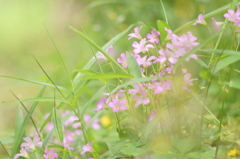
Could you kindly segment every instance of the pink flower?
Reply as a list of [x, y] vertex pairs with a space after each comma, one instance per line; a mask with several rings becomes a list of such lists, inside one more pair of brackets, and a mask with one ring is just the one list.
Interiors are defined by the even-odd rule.
[[117, 61], [122, 64], [123, 69], [124, 68], [127, 68], [127, 64], [126, 53], [122, 53], [121, 56], [121, 58], [118, 58]]
[[158, 37], [160, 34], [161, 33], [155, 30], [157, 29], [153, 29], [151, 32], [151, 34], [147, 34], [147, 38], [148, 38], [150, 43], [159, 43], [159, 38]]
[[163, 62], [168, 61], [172, 64], [175, 64], [176, 63], [178, 59], [175, 55], [175, 54], [170, 51], [167, 49], [166, 50], [163, 49], [159, 50], [159, 52], [160, 56], [157, 58], [155, 62], [165, 63]]
[[125, 110], [128, 108], [124, 105], [126, 104], [126, 99], [118, 100], [120, 99], [112, 99], [112, 101], [111, 103], [110, 101], [108, 106], [113, 108], [113, 112], [118, 112], [120, 110]]
[[156, 109], [153, 109], [151, 113], [150, 112], [148, 122], [152, 121], [154, 117], [156, 114]]
[[226, 18], [230, 21], [234, 22], [238, 20], [240, 20], [240, 10], [237, 10], [236, 14], [234, 11], [234, 10], [229, 9], [227, 14], [226, 12], [224, 15], [225, 19]]
[[147, 44], [146, 46], [146, 39], [145, 38], [141, 40], [140, 43], [139, 43], [135, 41], [134, 41], [132, 45], [134, 48], [134, 53], [137, 54], [141, 52], [145, 53], [145, 52], [149, 51], [149, 48], [154, 48], [154, 46], [150, 44]]
[[165, 29], [168, 33], [167, 38], [166, 36], [166, 40], [168, 40], [172, 39], [173, 35], [176, 35], [171, 32], [173, 31], [165, 27]]
[[74, 133], [68, 130], [67, 130], [64, 137], [64, 142], [67, 143], [73, 143], [75, 141], [74, 134]]
[[56, 149], [48, 149], [46, 148], [44, 152], [46, 153], [42, 156], [46, 159], [53, 159], [58, 157], [58, 155], [59, 154], [55, 153]]
[[178, 38], [179, 42], [179, 46], [184, 48], [186, 51], [187, 52], [194, 48], [195, 47], [199, 45], [199, 44], [198, 42], [194, 42], [198, 39], [194, 36], [193, 36], [191, 32], [187, 32], [187, 34], [184, 34]]
[[97, 109], [94, 110], [94, 112], [96, 112], [100, 110], [103, 110], [105, 105], [106, 99], [107, 98], [103, 97], [101, 99], [97, 104]]
[[[102, 59], [106, 61], [108, 61], [108, 59], [104, 54], [99, 51], [98, 52], [99, 55], [97, 55], [97, 59]], [[106, 52], [110, 54], [114, 54], [114, 51], [112, 50], [113, 46], [109, 46], [106, 50]], [[95, 59], [95, 57], [92, 58]]]
[[186, 69], [182, 69], [182, 72], [185, 73], [184, 78], [183, 80], [184, 84], [182, 87], [182, 90], [188, 90], [186, 91], [190, 92], [190, 88], [189, 90], [188, 85], [190, 86], [193, 85], [192, 81], [197, 80], [199, 80], [197, 78], [191, 79], [189, 78], [191, 78], [191, 74], [187, 73], [187, 70]]
[[143, 39], [142, 38], [140, 34], [140, 29], [143, 27], [141, 26], [138, 28], [137, 26], [134, 30], [134, 33], [131, 33], [127, 35], [131, 37], [128, 38], [129, 41], [131, 38]]
[[207, 25], [206, 20], [205, 22], [203, 14], [201, 14], [198, 16], [198, 20], [192, 25], [195, 25], [199, 23], [200, 24]]
[[224, 23], [222, 22], [217, 22], [213, 17], [212, 20], [213, 21], [212, 24], [217, 31], [221, 30], [220, 29], [220, 26]]
[[29, 156], [27, 152], [24, 148], [21, 148], [20, 153], [16, 154], [13, 159], [17, 159], [21, 156], [27, 158], [29, 158]]
[[154, 56], [152, 56], [147, 59], [147, 55], [145, 56], [141, 58], [141, 57], [136, 59], [137, 62], [139, 66], [142, 65], [144, 66], [142, 67], [147, 67], [151, 66], [152, 62], [151, 61], [156, 59], [156, 57]]
[[88, 142], [85, 146], [84, 144], [82, 148], [83, 151], [81, 153], [82, 156], [85, 152], [89, 152], [93, 151], [93, 149], [91, 143], [92, 142]]
[[137, 84], [136, 84], [134, 85], [133, 85], [135, 89], [129, 89], [128, 93], [130, 93], [134, 95], [132, 98], [133, 101], [136, 101], [136, 103], [134, 107], [136, 108], [137, 107], [141, 104], [144, 104], [145, 105], [150, 103], [150, 99], [147, 97], [147, 93], [142, 87]]
[[39, 140], [41, 139], [37, 136], [35, 136], [33, 140], [29, 137], [23, 138], [27, 143], [23, 143], [21, 144], [21, 148], [24, 147], [27, 151], [34, 150], [35, 150], [35, 146], [40, 147], [42, 146], [42, 141]]

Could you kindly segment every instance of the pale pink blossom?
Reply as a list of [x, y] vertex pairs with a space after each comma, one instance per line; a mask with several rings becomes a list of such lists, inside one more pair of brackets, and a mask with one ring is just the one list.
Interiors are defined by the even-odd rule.
[[150, 50], [149, 49], [149, 48], [153, 48], [155, 47], [151, 44], [146, 44], [146, 39], [145, 38], [141, 40], [140, 43], [139, 43], [135, 41], [134, 41], [132, 45], [134, 48], [134, 53], [137, 54], [141, 52], [144, 53]]
[[21, 156], [26, 158], [30, 158], [27, 152], [24, 148], [21, 148], [20, 153], [16, 154], [13, 159], [17, 159]]
[[127, 68], [127, 62], [126, 53], [122, 53], [121, 56], [121, 58], [118, 58], [117, 61], [122, 64], [123, 69], [124, 68]]
[[151, 34], [147, 34], [147, 38], [148, 38], [150, 43], [159, 43], [159, 39], [158, 36], [160, 35], [160, 31], [159, 33], [156, 29], [153, 29], [151, 32]]
[[58, 157], [58, 154], [56, 153], [56, 149], [48, 149], [46, 148], [44, 152], [46, 153], [43, 155], [44, 159], [53, 159]]
[[141, 25], [138, 29], [138, 27], [134, 28], [134, 33], [132, 33], [128, 34], [129, 38], [127, 39], [130, 40], [132, 38], [142, 39], [141, 34], [140, 36], [140, 31], [142, 27]]
[[33, 140], [29, 137], [23, 138], [26, 142], [27, 143], [22, 143], [21, 145], [21, 149], [23, 147], [28, 151], [37, 149], [35, 147], [35, 146], [40, 147], [42, 146], [42, 141], [40, 141], [40, 137], [36, 136], [33, 138]]
[[150, 112], [148, 122], [152, 121], [154, 117], [156, 114], [156, 109], [153, 109], [151, 113]]
[[237, 10], [235, 14], [235, 11], [230, 9], [229, 8], [228, 13], [225, 13], [224, 16], [226, 18], [230, 21], [234, 22], [238, 20], [240, 20], [240, 10]]
[[206, 20], [205, 22], [203, 14], [201, 14], [198, 16], [198, 20], [192, 25], [200, 24], [207, 25]]
[[88, 142], [85, 146], [84, 144], [82, 148], [83, 152], [82, 150], [81, 155], [86, 154], [84, 153], [93, 151], [92, 145], [91, 142]]
[[112, 108], [113, 108], [113, 112], [118, 112], [120, 110], [126, 110], [127, 109], [126, 104], [126, 99], [118, 100], [120, 99], [112, 99], [112, 102], [109, 102], [108, 106]]

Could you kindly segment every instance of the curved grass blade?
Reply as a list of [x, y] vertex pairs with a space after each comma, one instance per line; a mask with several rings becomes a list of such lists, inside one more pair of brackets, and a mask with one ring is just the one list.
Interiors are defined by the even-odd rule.
[[128, 52], [126, 52], [126, 56], [129, 70], [130, 70], [130, 73], [136, 78], [134, 79], [140, 78], [142, 77], [142, 73], [138, 64], [135, 58]]
[[6, 153], [10, 159], [11, 159], [11, 156], [10, 155], [0, 140], [0, 143]]
[[[228, 10], [231, 6], [231, 4], [228, 4], [215, 10], [209, 13], [204, 15], [204, 19], [206, 19], [218, 14], [219, 14]], [[189, 26], [190, 26], [194, 23], [195, 23], [197, 19], [194, 20], [189, 22], [180, 27], [175, 30], [174, 29], [174, 33], [176, 33], [188, 27]]]
[[92, 45], [105, 56], [107, 57], [109, 61], [110, 61], [114, 64], [121, 70], [126, 73], [129, 73], [122, 67], [121, 66], [112, 56], [111, 56], [103, 49], [92, 40], [82, 32], [80, 31], [79, 31], [71, 26], [69, 26], [72, 30], [78, 34]]
[[[47, 86], [55, 88], [55, 86], [51, 84], [37, 81], [29, 80], [27, 80], [19, 78], [8, 76], [6, 76], [0, 75], [0, 77], [13, 79], [22, 81], [36, 84], [40, 85]], [[69, 90], [63, 87], [59, 86], [57, 86], [59, 89], [69, 94], [73, 95], [73, 93]]]
[[[108, 47], [115, 44], [118, 40], [126, 34], [134, 25], [135, 24], [131, 25], [128, 28], [122, 32], [118, 34], [105, 44], [102, 48], [104, 50], [108, 49], [106, 48]], [[86, 70], [90, 69], [92, 65], [96, 62], [96, 59], [91, 58], [88, 62], [82, 69]], [[80, 78], [82, 74], [80, 73], [78, 73], [75, 77], [73, 81], [73, 86], [76, 86], [79, 82], [79, 78]]]
[[54, 102], [52, 101], [56, 100], [54, 101], [61, 102], [67, 103], [65, 99], [63, 98], [57, 97], [54, 99], [54, 97], [41, 97], [39, 98], [31, 98], [20, 100], [22, 102]]
[[[15, 134], [14, 140], [14, 144], [12, 148], [12, 152], [11, 155], [13, 158], [15, 154], [18, 153], [20, 146], [21, 140], [22, 140], [25, 129], [26, 126], [30, 118], [36, 107], [38, 103], [39, 102], [34, 102], [31, 107], [23, 122], [21, 126], [21, 130], [20, 128]], [[39, 93], [37, 97], [41, 97], [46, 88], [46, 86], [44, 86]]]

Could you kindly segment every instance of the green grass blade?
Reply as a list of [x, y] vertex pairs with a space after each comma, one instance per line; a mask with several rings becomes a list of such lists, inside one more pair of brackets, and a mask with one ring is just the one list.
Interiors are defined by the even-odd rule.
[[14, 142], [14, 136], [8, 136], [10, 137], [0, 138], [0, 142], [3, 144], [8, 144]]
[[[9, 76], [6, 76], [0, 75], [0, 77], [13, 79], [22, 81], [36, 84], [46, 86], [55, 88], [55, 86], [51, 84], [37, 81], [23, 79]], [[59, 89], [69, 94], [73, 95], [73, 93], [69, 90], [63, 87], [59, 86], [57, 86]]]
[[160, 31], [160, 36], [161, 42], [163, 42], [167, 36], [168, 34], [166, 30], [165, 29], [165, 28], [170, 29], [169, 25], [165, 22], [161, 20], [158, 20], [157, 23], [159, 33]]
[[79, 31], [71, 26], [69, 26], [72, 30], [78, 34], [87, 41], [99, 51], [105, 56], [107, 57], [109, 61], [110, 61], [114, 64], [121, 70], [126, 73], [129, 73], [122, 67], [121, 66], [121, 65], [111, 56], [103, 49], [93, 41], [87, 36], [83, 33], [84, 32]]
[[[22, 140], [25, 129], [26, 126], [30, 118], [36, 107], [38, 103], [39, 102], [34, 102], [31, 107], [23, 122], [21, 126], [21, 129], [18, 130], [16, 134], [15, 132], [14, 142], [14, 146], [13, 144], [11, 156], [14, 157], [15, 154], [19, 152], [18, 151], [20, 146], [21, 140]], [[46, 88], [46, 86], [44, 86], [39, 93], [37, 97], [41, 97]]]
[[[53, 102], [54, 101], [54, 97], [41, 97], [39, 98], [31, 98], [20, 100], [22, 102]], [[55, 101], [59, 102], [63, 102], [67, 103], [65, 99], [63, 98], [57, 97], [56, 96]]]
[[[215, 10], [209, 13], [204, 15], [204, 19], [206, 19], [215, 16], [213, 15], [221, 14], [219, 13], [225, 12], [230, 8], [231, 4], [228, 4]], [[195, 23], [197, 19], [194, 20], [189, 22], [178, 28], [173, 32], [176, 33], [190, 26], [194, 23]]]
[[52, 117], [54, 128], [55, 134], [59, 142], [62, 143], [63, 141], [63, 127], [60, 115], [57, 110], [56, 107], [54, 107], [52, 113]]
[[213, 71], [211, 72], [215, 74], [216, 73], [222, 69], [226, 67], [231, 64], [240, 60], [240, 55], [236, 56], [237, 55], [231, 55], [229, 56], [224, 58], [219, 61], [216, 66], [215, 69], [210, 70]]
[[81, 114], [82, 116], [85, 112], [85, 109], [94, 101], [101, 95], [102, 95], [103, 91], [106, 87], [107, 86], [104, 86], [100, 88], [88, 101], [82, 108], [81, 110]]
[[130, 74], [120, 73], [103, 73], [105, 74], [100, 74], [89, 76], [82, 77], [81, 79], [107, 79], [122, 78], [134, 78], [134, 76]]
[[0, 140], [0, 143], [6, 153], [10, 159], [11, 159], [11, 156], [10, 155]]
[[142, 77], [142, 73], [138, 64], [135, 58], [128, 52], [126, 52], [126, 55], [128, 67], [130, 71], [130, 73], [136, 78], [134, 79], [140, 78]]

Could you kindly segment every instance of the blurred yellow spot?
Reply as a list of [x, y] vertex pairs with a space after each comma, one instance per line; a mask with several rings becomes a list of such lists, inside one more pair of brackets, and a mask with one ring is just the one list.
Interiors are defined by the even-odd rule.
[[102, 125], [106, 127], [107, 126], [109, 125], [111, 121], [108, 115], [105, 115], [101, 117], [100, 121]]
[[201, 12], [205, 11], [206, 7], [205, 5], [200, 5], [199, 8], [200, 13]]
[[120, 28], [121, 31], [125, 31], [123, 30], [127, 29], [128, 26], [125, 24], [121, 24], [119, 28]]
[[177, 18], [184, 18], [188, 19], [189, 18], [193, 18], [193, 17], [195, 13], [195, 8], [194, 4], [192, 0], [177, 0], [174, 5], [174, 13]]
[[108, 14], [108, 18], [112, 20], [116, 19], [117, 16], [115, 12], [109, 12]]
[[237, 157], [238, 155], [238, 149], [236, 148], [234, 149], [229, 151], [228, 156], [233, 157]]

